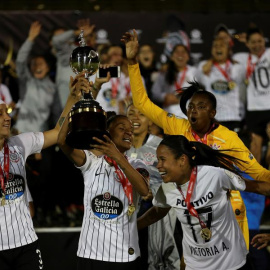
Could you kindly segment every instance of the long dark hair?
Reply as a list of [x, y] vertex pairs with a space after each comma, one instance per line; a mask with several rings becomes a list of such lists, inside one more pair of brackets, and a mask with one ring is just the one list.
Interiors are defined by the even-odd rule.
[[160, 145], [163, 145], [170, 149], [170, 151], [174, 154], [175, 158], [178, 158], [184, 154], [188, 157], [191, 166], [194, 167], [200, 165], [205, 165], [223, 168], [232, 172], [240, 176], [241, 176], [240, 170], [237, 168], [247, 162], [232, 156], [223, 152], [234, 151], [238, 151], [235, 149], [219, 150], [215, 150], [208, 146], [202, 143], [194, 141], [188, 141], [187, 138], [181, 135], [169, 135], [163, 139], [160, 143]]
[[181, 95], [180, 103], [180, 107], [182, 111], [186, 116], [187, 114], [187, 110], [186, 105], [189, 99], [191, 99], [193, 95], [203, 95], [207, 97], [210, 102], [212, 106], [212, 108], [216, 110], [217, 102], [216, 98], [212, 93], [207, 91], [204, 87], [204, 86], [200, 84], [196, 81], [191, 81], [193, 82], [189, 82], [189, 84], [190, 86], [183, 88], [183, 91]]
[[[171, 85], [172, 84], [176, 81], [177, 76], [178, 72], [178, 70], [174, 62], [170, 59], [168, 61], [168, 68], [165, 75], [165, 79], [167, 83]], [[174, 53], [177, 48], [181, 46], [182, 47], [185, 49], [188, 54], [189, 54], [189, 51], [185, 45], [181, 44], [176, 44], [173, 49], [171, 53], [171, 56]]]

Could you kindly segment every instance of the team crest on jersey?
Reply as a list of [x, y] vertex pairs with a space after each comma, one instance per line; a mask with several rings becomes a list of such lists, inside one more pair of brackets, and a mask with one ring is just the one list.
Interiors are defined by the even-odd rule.
[[19, 160], [19, 156], [17, 152], [12, 152], [10, 151], [9, 155], [11, 162], [18, 163], [20, 159]]
[[143, 159], [146, 165], [152, 165], [156, 159], [156, 155], [150, 152], [146, 153], [143, 154]]
[[94, 214], [95, 215], [99, 218], [104, 220], [108, 220], [116, 218], [123, 212], [123, 203], [116, 197], [112, 195], [108, 192], [106, 192], [102, 195], [99, 195], [93, 198], [91, 204], [92, 210]]
[[5, 196], [6, 201], [5, 203], [6, 205], [11, 204], [12, 204], [21, 200], [22, 200], [25, 189], [25, 183], [24, 178], [20, 175], [9, 173], [9, 180], [6, 185]]
[[216, 143], [212, 144], [209, 144], [209, 145], [212, 149], [217, 150], [221, 148], [221, 146], [216, 144]]

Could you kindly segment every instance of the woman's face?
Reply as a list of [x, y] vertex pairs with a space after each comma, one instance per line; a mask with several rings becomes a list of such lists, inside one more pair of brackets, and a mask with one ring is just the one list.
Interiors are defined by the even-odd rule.
[[265, 49], [265, 41], [264, 37], [261, 34], [257, 33], [253, 33], [249, 38], [246, 44], [249, 49], [251, 54], [257, 55], [259, 58], [264, 51]]
[[138, 59], [140, 63], [141, 63], [143, 67], [147, 68], [151, 67], [154, 60], [154, 53], [152, 49], [149, 45], [144, 45], [140, 47], [138, 55]]
[[184, 68], [189, 60], [189, 55], [185, 47], [181, 45], [178, 45], [174, 50], [171, 56], [171, 59], [174, 63], [178, 69]]
[[112, 140], [121, 153], [123, 153], [131, 148], [133, 140], [133, 127], [132, 123], [128, 118], [123, 116], [124, 117], [120, 117], [113, 122], [109, 128], [109, 132]]
[[11, 118], [8, 114], [6, 104], [1, 104], [0, 107], [0, 138], [8, 138], [10, 136]]
[[148, 128], [150, 123], [149, 119], [143, 114], [133, 105], [132, 105], [128, 107], [127, 115], [128, 119], [132, 121], [133, 126], [134, 130], [134, 135], [136, 135], [145, 134], [147, 131], [148, 133]]
[[198, 133], [205, 133], [208, 131], [211, 124], [215, 116], [216, 112], [216, 111], [213, 107], [207, 96], [203, 95], [196, 95], [195, 93], [191, 99], [188, 105], [187, 111], [187, 115], [189, 123], [190, 123], [193, 130]]
[[36, 79], [42, 79], [46, 76], [49, 71], [49, 67], [46, 61], [43, 57], [37, 57], [33, 59], [32, 60], [30, 66], [31, 72]]
[[173, 182], [179, 183], [179, 181], [181, 182], [183, 174], [184, 173], [182, 169], [182, 162], [181, 157], [177, 159], [175, 157], [171, 150], [166, 146], [164, 145], [159, 145], [157, 149], [157, 157], [158, 161], [157, 168], [158, 169], [162, 179], [164, 183]]
[[211, 54], [212, 53], [213, 60], [219, 63], [225, 63], [229, 56], [229, 46], [227, 42], [224, 40], [220, 39], [213, 42]]

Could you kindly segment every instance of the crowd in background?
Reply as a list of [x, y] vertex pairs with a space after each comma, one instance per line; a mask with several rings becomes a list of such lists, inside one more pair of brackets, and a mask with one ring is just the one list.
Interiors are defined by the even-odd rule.
[[[225, 25], [220, 24], [215, 29], [211, 51], [211, 58], [203, 60], [196, 67], [190, 60], [190, 46], [189, 39], [184, 30], [169, 34], [164, 50], [162, 61], [160, 56], [155, 54], [153, 44], [145, 44], [141, 41], [138, 58], [142, 77], [150, 99], [156, 104], [170, 113], [182, 118], [186, 117], [180, 109], [179, 104], [182, 92], [189, 82], [196, 80], [216, 96], [218, 112], [216, 120], [237, 133], [256, 158], [264, 167], [268, 168], [270, 164], [270, 104], [269, 100], [270, 86], [270, 69], [267, 63], [255, 72], [255, 67], [263, 54], [265, 59], [270, 59], [268, 50], [265, 46], [263, 33], [253, 25], [248, 28], [247, 32], [239, 36], [237, 40], [233, 39]], [[132, 99], [130, 88], [127, 64], [122, 44], [97, 44], [95, 28], [88, 19], [78, 21], [78, 29], [65, 29], [56, 27], [49, 42], [51, 50], [41, 55], [32, 55], [31, 51], [42, 30], [42, 25], [38, 22], [34, 22], [30, 25], [29, 33], [14, 59], [9, 59], [1, 68], [1, 77], [0, 93], [1, 97], [9, 106], [9, 111], [12, 118], [12, 134], [31, 131], [44, 131], [54, 126], [67, 99], [69, 78], [74, 75], [69, 65], [69, 56], [78, 45], [78, 35], [83, 28], [86, 43], [99, 53], [100, 63], [116, 65], [121, 67], [121, 78], [113, 78], [103, 85], [96, 99], [106, 111], [114, 111], [118, 114], [126, 114], [126, 110]], [[34, 222], [36, 226], [44, 227], [57, 226], [81, 226], [83, 211], [83, 181], [80, 172], [72, 166], [56, 145], [43, 151], [30, 157], [27, 162], [27, 180], [33, 199], [35, 209]], [[246, 52], [233, 54], [234, 42], [244, 42], [246, 46]], [[161, 137], [165, 136], [162, 129], [152, 124], [148, 132]], [[248, 92], [249, 86], [257, 89], [257, 98], [253, 99]], [[269, 216], [265, 212], [263, 223], [269, 222]], [[263, 205], [269, 208], [269, 200], [263, 199]]]

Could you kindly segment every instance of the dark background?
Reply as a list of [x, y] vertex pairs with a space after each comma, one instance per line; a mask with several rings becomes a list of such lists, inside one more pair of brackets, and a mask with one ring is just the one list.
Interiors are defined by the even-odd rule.
[[[52, 0], [35, 0], [31, 1], [17, 0], [0, 0], [0, 64], [5, 60], [11, 40], [13, 42], [14, 58], [18, 49], [27, 37], [30, 25], [34, 20], [39, 20], [43, 26], [41, 35], [37, 39], [34, 49], [34, 53], [43, 53], [49, 49], [49, 42], [52, 30], [56, 27], [65, 27], [69, 29], [75, 29], [77, 20], [83, 18], [90, 18], [91, 22], [96, 25], [97, 31], [104, 29], [107, 33], [107, 38], [112, 43], [119, 43], [121, 34], [133, 28], [140, 31], [140, 43], [149, 43], [153, 45], [158, 55], [162, 53], [164, 45], [161, 41], [166, 32], [172, 30], [172, 18], [180, 20], [184, 23], [183, 27], [191, 40], [191, 57], [194, 63], [210, 57], [210, 49], [215, 27], [218, 23], [225, 23], [233, 34], [245, 31], [251, 22], [257, 24], [264, 32], [266, 37], [270, 38], [270, 0], [229, 0], [225, 1], [209, 0], [138, 0], [134, 1], [124, 0]], [[68, 270], [75, 269], [76, 263], [76, 253], [80, 229], [73, 231], [52, 231], [48, 228], [47, 230], [37, 229], [40, 242], [45, 269], [63, 269]], [[245, 46], [236, 40], [234, 50], [236, 52], [246, 50]], [[267, 225], [265, 230], [269, 229]]]

